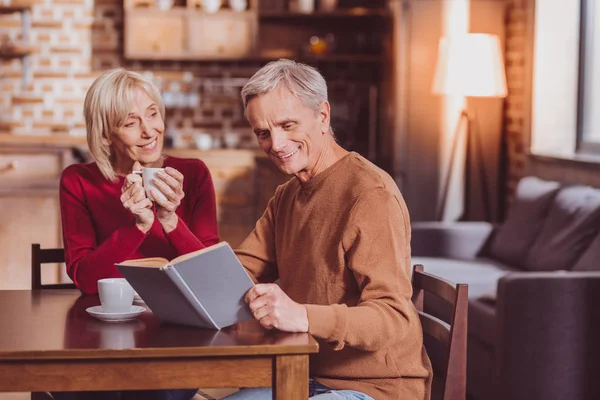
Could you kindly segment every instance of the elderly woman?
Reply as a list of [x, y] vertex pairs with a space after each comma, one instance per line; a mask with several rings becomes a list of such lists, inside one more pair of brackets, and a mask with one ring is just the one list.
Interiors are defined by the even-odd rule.
[[[121, 276], [113, 265], [126, 259], [149, 257], [163, 257], [169, 259], [218, 243], [214, 187], [209, 171], [202, 161], [194, 159], [182, 159], [163, 155], [165, 108], [158, 89], [139, 74], [121, 69], [106, 71], [93, 83], [86, 96], [84, 106], [88, 145], [95, 162], [71, 165], [63, 171], [60, 186], [60, 201], [67, 273], [83, 293], [97, 293], [97, 280]], [[164, 171], [157, 174], [154, 185], [166, 198], [157, 195], [154, 202], [147, 197], [139, 174], [131, 173], [145, 167], [165, 167]]]
[[[106, 71], [93, 83], [86, 96], [84, 106], [88, 145], [95, 162], [71, 165], [62, 174], [60, 185], [60, 201], [67, 272], [81, 291], [90, 294], [97, 293], [98, 279], [121, 276], [114, 265], [126, 259], [149, 257], [163, 257], [168, 259], [218, 243], [214, 186], [209, 172], [202, 160], [182, 159], [163, 155], [165, 108], [158, 89], [139, 74], [121, 69]], [[132, 173], [146, 167], [164, 168], [164, 172], [159, 172], [153, 182], [164, 198], [159, 193], [151, 192], [154, 202], [147, 197], [139, 174]], [[194, 390], [144, 392], [145, 398], [185, 399], [193, 396]], [[110, 398], [125, 398], [143, 394], [139, 392], [104, 392]], [[56, 393], [55, 398], [72, 398], [73, 394]], [[85, 397], [97, 398], [103, 393], [85, 393]]]

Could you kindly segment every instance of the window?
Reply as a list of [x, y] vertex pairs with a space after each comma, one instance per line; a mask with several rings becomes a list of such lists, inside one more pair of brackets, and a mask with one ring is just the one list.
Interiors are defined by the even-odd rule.
[[581, 0], [579, 71], [578, 116], [577, 126], [578, 134], [578, 151], [589, 153], [600, 153], [600, 3], [596, 0]]
[[600, 153], [600, 0], [535, 0], [535, 11], [533, 61], [532, 124], [531, 151], [535, 154], [571, 158], [592, 155], [595, 160]]
[[[577, 133], [580, 39], [580, 2], [573, 0], [536, 0], [533, 27], [533, 36], [531, 126], [531, 150], [533, 154], [573, 158], [578, 146]], [[599, 0], [589, 0], [594, 3]]]

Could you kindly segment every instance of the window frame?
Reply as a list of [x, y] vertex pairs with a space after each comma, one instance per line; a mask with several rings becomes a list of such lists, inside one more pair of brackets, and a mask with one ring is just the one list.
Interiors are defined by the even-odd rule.
[[586, 140], [585, 134], [584, 117], [586, 110], [585, 97], [586, 93], [585, 88], [587, 67], [586, 62], [588, 26], [591, 20], [589, 13], [589, 4], [595, 0], [580, 0], [579, 46], [578, 69], [577, 103], [576, 144], [576, 153], [594, 155], [600, 154], [600, 142], [594, 142]]

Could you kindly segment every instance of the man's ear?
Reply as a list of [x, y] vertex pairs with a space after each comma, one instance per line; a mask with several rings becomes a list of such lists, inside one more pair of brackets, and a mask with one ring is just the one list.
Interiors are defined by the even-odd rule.
[[329, 133], [330, 129], [330, 105], [328, 101], [325, 101], [321, 103], [319, 110], [319, 121], [322, 127], [322, 130], [321, 128], [323, 134]]

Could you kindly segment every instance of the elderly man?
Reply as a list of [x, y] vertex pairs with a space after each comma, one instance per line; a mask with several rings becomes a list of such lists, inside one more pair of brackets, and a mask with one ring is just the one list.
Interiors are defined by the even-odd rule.
[[[265, 327], [290, 332], [310, 332], [320, 343], [320, 352], [310, 362], [310, 395], [316, 399], [365, 399], [390, 400], [429, 399], [432, 374], [430, 363], [423, 346], [419, 318], [411, 302], [410, 263], [410, 225], [408, 211], [399, 190], [389, 175], [358, 154], [346, 150], [337, 144], [330, 126], [330, 107], [325, 80], [315, 68], [288, 60], [280, 60], [264, 66], [245, 84], [241, 95], [246, 114], [260, 146], [281, 171], [295, 177], [279, 187], [253, 231], [236, 252], [242, 263], [258, 283], [245, 296], [255, 318]], [[243, 389], [227, 399], [271, 399], [271, 388]]]

